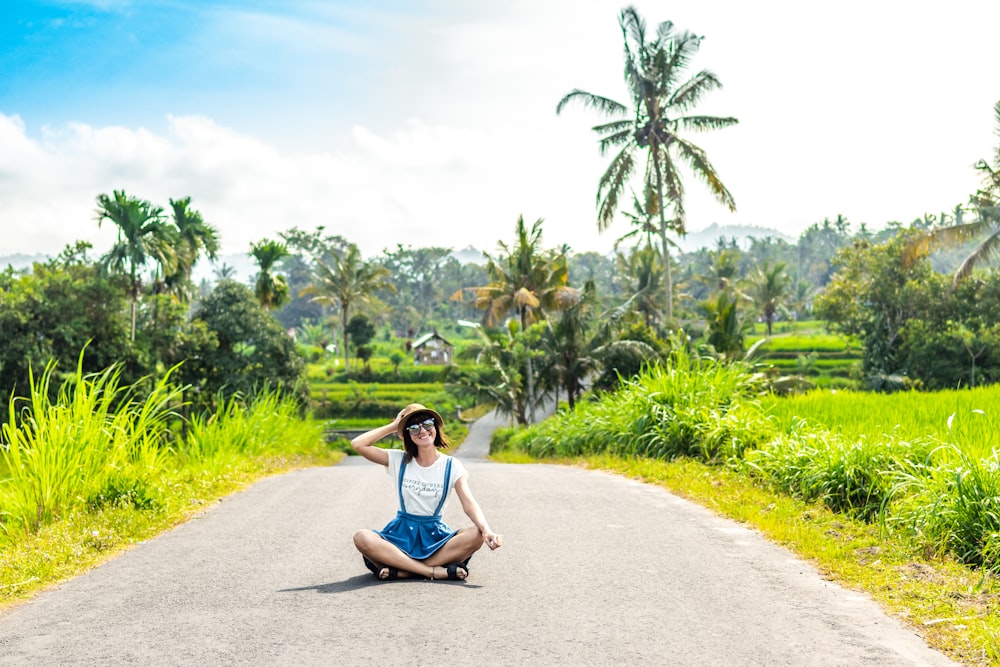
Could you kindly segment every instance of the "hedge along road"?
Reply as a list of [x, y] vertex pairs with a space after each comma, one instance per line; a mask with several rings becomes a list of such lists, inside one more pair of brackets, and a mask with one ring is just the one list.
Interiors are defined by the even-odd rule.
[[[396, 511], [392, 480], [378, 467], [354, 456], [335, 467], [299, 471], [260, 481], [174, 530], [149, 541], [90, 572], [44, 593], [0, 616], [0, 664], [161, 665], [467, 665], [477, 663], [493, 665], [946, 665], [951, 663], [865, 597], [823, 580], [812, 567], [746, 529], [653, 486], [602, 473], [552, 465], [504, 465], [485, 461], [490, 417], [476, 423], [458, 455], [465, 460], [474, 492], [495, 529], [504, 534], [505, 546], [493, 553], [484, 548], [472, 558], [468, 582], [376, 581], [363, 565], [350, 540], [355, 528], [382, 526]], [[444, 516], [454, 526], [468, 525], [456, 500]]]

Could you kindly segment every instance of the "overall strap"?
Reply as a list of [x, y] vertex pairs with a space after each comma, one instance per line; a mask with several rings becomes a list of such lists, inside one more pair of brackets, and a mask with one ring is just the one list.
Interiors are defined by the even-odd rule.
[[406, 458], [404, 453], [400, 466], [397, 489], [399, 502], [400, 511], [406, 513], [402, 492], [402, 487], [406, 464]]
[[434, 512], [434, 516], [440, 515], [442, 509], [448, 494], [451, 470], [453, 459], [449, 457], [446, 464], [442, 494], [441, 498], [437, 507]]

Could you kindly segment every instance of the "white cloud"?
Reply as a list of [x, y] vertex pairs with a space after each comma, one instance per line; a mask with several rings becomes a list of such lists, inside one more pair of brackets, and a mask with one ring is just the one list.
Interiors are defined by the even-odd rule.
[[[118, 189], [166, 207], [170, 197], [192, 196], [194, 205], [220, 232], [225, 253], [246, 252], [250, 243], [296, 226], [307, 230], [320, 225], [357, 243], [369, 254], [400, 244], [490, 248], [510, 234], [519, 213], [530, 219], [547, 216], [543, 209], [547, 193], [560, 191], [544, 174], [550, 150], [527, 151], [537, 136], [524, 145], [517, 138], [518, 128], [495, 128], [491, 131], [428, 125], [414, 119], [387, 136], [358, 125], [353, 129], [353, 144], [343, 152], [287, 153], [257, 138], [241, 134], [202, 117], [168, 117], [168, 129], [162, 136], [143, 128], [96, 127], [75, 123], [59, 128], [43, 128], [41, 139], [30, 139], [20, 118], [0, 116], [0, 169], [16, 171], [0, 202], [0, 217], [7, 222], [0, 254], [41, 251], [52, 254], [76, 240], [89, 240], [102, 253], [112, 240], [110, 229], [99, 230], [93, 216], [95, 196]], [[571, 240], [547, 234], [552, 245]]]

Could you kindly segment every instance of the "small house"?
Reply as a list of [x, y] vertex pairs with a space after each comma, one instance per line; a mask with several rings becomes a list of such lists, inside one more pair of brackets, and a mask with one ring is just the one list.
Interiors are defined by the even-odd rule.
[[411, 348], [414, 355], [414, 363], [418, 365], [441, 365], [451, 363], [453, 355], [453, 345], [435, 332], [423, 335], [413, 343]]

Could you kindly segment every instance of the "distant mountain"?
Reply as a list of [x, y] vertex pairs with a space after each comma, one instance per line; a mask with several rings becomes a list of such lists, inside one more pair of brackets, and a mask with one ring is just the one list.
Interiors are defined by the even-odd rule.
[[477, 249], [471, 245], [470, 245], [465, 248], [457, 251], [452, 251], [451, 255], [463, 265], [470, 263], [480, 265], [485, 263], [485, 259], [481, 250]]
[[721, 237], [727, 240], [734, 237], [741, 246], [748, 245], [747, 237], [759, 238], [771, 237], [782, 240], [792, 244], [796, 243], [797, 239], [774, 229], [747, 225], [721, 225], [714, 223], [701, 231], [691, 232], [681, 239], [674, 239], [683, 252], [691, 252], [705, 247], [714, 248], [717, 240]]
[[30, 255], [21, 253], [23, 254], [17, 254], [4, 256], [0, 256], [0, 271], [10, 265], [15, 269], [30, 269], [35, 262], [43, 262], [50, 258], [41, 254]]

